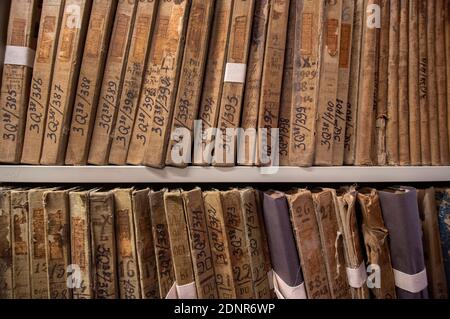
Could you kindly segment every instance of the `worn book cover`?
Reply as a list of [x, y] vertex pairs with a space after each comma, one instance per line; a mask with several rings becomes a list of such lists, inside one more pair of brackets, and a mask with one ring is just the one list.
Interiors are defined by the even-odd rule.
[[96, 299], [117, 299], [119, 296], [117, 268], [116, 243], [115, 225], [114, 202], [113, 192], [107, 191], [98, 191], [91, 193], [89, 197], [90, 210], [92, 252], [93, 268], [94, 294]]
[[48, 254], [47, 263], [50, 297], [52, 299], [72, 299], [72, 291], [67, 283], [74, 283], [75, 279], [72, 272], [73, 270], [68, 266], [71, 265], [70, 246], [70, 217], [69, 194], [69, 190], [50, 190], [45, 192], [43, 197], [44, 207], [44, 213], [47, 217]]
[[166, 190], [156, 192], [151, 191], [149, 195], [149, 199], [151, 214], [152, 232], [154, 240], [154, 245], [159, 283], [160, 298], [165, 299], [175, 282], [175, 278], [173, 262], [171, 251], [171, 245], [169, 237], [168, 225], [165, 212], [164, 203], [164, 194]]
[[142, 122], [135, 124], [136, 114], [141, 93], [144, 74], [146, 66], [147, 58], [150, 47], [151, 40], [158, 37], [160, 17], [156, 25], [158, 30], [154, 33], [155, 17], [158, 10], [161, 16], [165, 6], [169, 6], [172, 4], [157, 1], [145, 2], [138, 3], [128, 58], [126, 65], [122, 90], [118, 106], [118, 112], [112, 139], [111, 152], [109, 159], [110, 164], [125, 164], [129, 153], [131, 158], [135, 153], [135, 149], [129, 151], [130, 143], [132, 139], [133, 126], [137, 127], [142, 125]]
[[94, 295], [93, 275], [92, 270], [93, 269], [91, 244], [90, 203], [90, 193], [93, 191], [73, 191], [69, 193], [70, 217], [70, 232], [71, 254], [71, 264], [79, 268], [80, 274], [80, 278], [74, 282], [73, 289], [73, 299], [93, 299]]
[[450, 189], [436, 189], [436, 200], [439, 207], [439, 213], [438, 217], [439, 223], [439, 230], [441, 241], [441, 245], [443, 254], [444, 266], [446, 275], [447, 283], [447, 292], [449, 295], [450, 279], [450, 227], [448, 223], [450, 216]]
[[150, 213], [150, 207], [148, 197], [150, 190], [148, 189], [144, 189], [140, 190], [135, 190], [132, 194], [132, 207], [136, 240], [136, 249], [139, 273], [139, 277], [141, 296], [144, 299], [156, 299], [160, 297], [159, 292], [158, 277], [155, 252], [154, 245], [154, 241], [152, 231], [152, 225]]
[[1, 187], [0, 190], [0, 288], [0, 299], [13, 299], [13, 291], [12, 246], [12, 230], [11, 199], [11, 189]]
[[38, 7], [39, 0], [16, 0], [11, 2], [5, 56], [3, 68], [0, 96], [0, 103], [2, 106], [2, 110], [0, 114], [0, 148], [2, 151], [0, 154], [0, 162], [9, 163], [19, 163], [21, 158], [26, 120], [26, 115], [29, 98], [30, 86], [38, 32], [37, 28], [40, 11]]
[[89, 164], [100, 165], [104, 165], [108, 164], [110, 151], [117, 114], [120, 99], [123, 85], [130, 45], [133, 36], [131, 36], [134, 24], [137, 5], [137, 0], [119, 1], [116, 11], [107, 58], [103, 74], [103, 79], [100, 91], [91, 140], [88, 161]]
[[190, 11], [188, 26], [186, 33], [186, 41], [177, 92], [170, 132], [170, 139], [166, 157], [166, 165], [181, 167], [185, 167], [191, 163], [192, 148], [194, 139], [194, 122], [198, 116], [199, 106], [203, 84], [206, 60], [211, 26], [214, 10], [214, 0], [193, 0]]
[[82, 52], [89, 20], [89, 14], [92, 0], [66, 0], [58, 43], [48, 107], [42, 152], [40, 163], [44, 165], [60, 165], [64, 164], [65, 154], [73, 106], [76, 95], [76, 88], [81, 60]]
[[250, 257], [252, 276], [254, 296], [255, 299], [271, 299], [271, 290], [266, 268], [266, 261], [264, 251], [264, 241], [265, 239], [263, 234], [264, 228], [260, 226], [265, 222], [261, 219], [262, 215], [257, 211], [261, 208], [257, 199], [259, 195], [255, 189], [248, 188], [240, 191], [241, 200], [241, 204], [245, 222], [245, 231]]
[[290, 164], [294, 166], [313, 166], [314, 158], [316, 139], [316, 123], [320, 72], [322, 49], [322, 41], [324, 29], [324, 12], [325, 5], [323, 1], [305, 0], [303, 1], [294, 1], [297, 7], [294, 54], [293, 87], [293, 106], [291, 116], [290, 153], [289, 151]]
[[301, 265], [303, 275], [305, 282], [305, 288], [309, 299], [327, 299], [331, 298], [328, 282], [327, 274], [318, 225], [316, 217], [314, 204], [311, 192], [307, 190], [297, 190], [287, 195], [291, 219]]
[[50, 299], [48, 274], [47, 269], [48, 247], [47, 225], [48, 221], [44, 208], [44, 193], [49, 190], [41, 189], [32, 189], [28, 191], [29, 211], [29, 223], [30, 257], [30, 264], [31, 274], [30, 278], [31, 294], [31, 299]]
[[117, 5], [117, 0], [93, 0], [88, 29], [84, 46], [84, 51], [80, 69], [70, 128], [65, 161], [65, 165], [86, 165], [88, 157], [89, 148], [99, 95], [103, 77], [104, 65], [108, 48], [114, 16]]
[[[450, 113], [450, 104], [448, 101], [450, 101], [450, 2], [446, 1], [445, 14], [445, 31], [446, 39], [445, 37], [446, 48], [445, 46], [446, 54], [446, 59], [447, 63], [446, 68], [447, 80], [447, 110], [449, 115]], [[448, 132], [449, 144], [450, 142], [450, 118], [448, 115]]]
[[345, 133], [346, 128], [347, 112], [349, 101], [349, 85], [350, 77], [351, 57], [353, 33], [353, 28], [355, 12], [355, 1], [351, 0], [342, 0], [341, 23], [340, 30], [339, 61], [338, 78], [337, 91], [335, 105], [335, 118], [333, 138], [333, 157], [332, 164], [335, 166], [342, 166], [344, 162], [344, 155]]
[[240, 194], [239, 190], [235, 189], [221, 192], [221, 198], [224, 217], [224, 221], [227, 232], [228, 246], [230, 249], [230, 257], [233, 273], [236, 297], [238, 299], [253, 299], [255, 295], [254, 292], [250, 253], [248, 240], [246, 234], [246, 222], [242, 208]]
[[346, 126], [344, 146], [344, 165], [353, 165], [355, 160], [356, 140], [357, 116], [359, 101], [359, 86], [360, 78], [361, 56], [362, 40], [363, 28], [365, 21], [365, 1], [356, 1], [355, 6], [351, 52], [349, 87], [348, 102], [346, 116]]
[[289, 156], [291, 131], [291, 114], [293, 106], [293, 82], [294, 52], [296, 25], [295, 23], [297, 14], [296, 2], [292, 1], [290, 5], [287, 35], [286, 42], [285, 59], [283, 75], [281, 96], [279, 118], [278, 122], [279, 134], [279, 166], [290, 166]]
[[[1, 11], [0, 20], [0, 74], [3, 74], [3, 69], [5, 54], [7, 38], [8, 23], [9, 21], [8, 19], [10, 11], [11, 1], [9, 0], [5, 0], [7, 1], [2, 1], [0, 5], [0, 13]], [[2, 82], [2, 78], [0, 76], [0, 87]]]
[[182, 193], [189, 236], [191, 249], [192, 260], [197, 291], [197, 295], [199, 299], [217, 299], [218, 297], [214, 267], [214, 261], [209, 238], [207, 226], [207, 221], [201, 188], [197, 188], [191, 191], [186, 191]]
[[201, 129], [195, 128], [195, 138], [200, 138], [196, 135], [200, 133], [201, 144], [195, 142], [193, 164], [205, 166], [211, 164], [214, 150], [214, 140], [218, 119], [222, 92], [226, 59], [227, 57], [229, 37], [234, 0], [229, 1], [216, 1], [215, 7], [214, 18], [212, 24], [211, 34], [202, 91], [202, 95], [198, 117], [202, 125]]
[[157, 62], [151, 67], [155, 67], [157, 71], [155, 79], [157, 93], [154, 97], [154, 107], [151, 113], [152, 117], [148, 127], [148, 134], [146, 134], [146, 144], [144, 148], [145, 152], [141, 162], [145, 165], [160, 168], [165, 165], [165, 158], [170, 136], [170, 128], [175, 102], [179, 79], [181, 71], [181, 64], [183, 55], [189, 10], [191, 5], [190, 1], [184, 0], [172, 2], [167, 15], [167, 21], [166, 32], [162, 33], [163, 36], [155, 38], [155, 45], [154, 55], [150, 60]]
[[254, 11], [251, 40], [250, 45], [246, 78], [242, 110], [241, 127], [245, 130], [255, 130], [240, 143], [238, 144], [238, 148], [240, 156], [238, 163], [240, 165], [255, 165], [256, 156], [256, 137], [258, 122], [258, 116], [261, 94], [261, 89], [267, 34], [267, 29], [269, 22], [269, 14], [271, 1], [267, 0], [263, 1], [256, 1]]
[[314, 189], [312, 193], [320, 237], [323, 251], [331, 298], [334, 299], [351, 299], [351, 294], [346, 271], [343, 234], [340, 231], [338, 222], [335, 202], [334, 198], [335, 194], [333, 189]]
[[220, 191], [206, 191], [203, 194], [206, 222], [210, 243], [217, 290], [219, 299], [236, 299], [236, 294], [233, 273], [233, 269], [231, 263], [230, 249], [228, 241], [227, 229], [226, 229], [220, 192]]
[[133, 189], [116, 189], [113, 191], [114, 197], [114, 206], [115, 222], [116, 240], [118, 275], [119, 295], [121, 299], [141, 299], [138, 264], [136, 248], [135, 242], [136, 238], [135, 234], [134, 219], [132, 208], [132, 195]]
[[53, 68], [61, 24], [64, 1], [58, 0], [44, 0], [42, 7], [42, 13], [40, 19], [40, 23], [39, 34], [37, 42], [36, 56], [34, 62], [30, 91], [30, 97], [28, 106], [21, 163], [28, 164], [38, 165], [40, 160], [45, 127], [45, 121], [46, 117], [53, 72]]
[[220, 106], [215, 141], [213, 165], [218, 166], [234, 166], [236, 158], [236, 135], [235, 129], [239, 126], [241, 114], [241, 109], [243, 101], [248, 59], [254, 10], [254, 0], [235, 0], [234, 4], [228, 44], [228, 48], [223, 82], [222, 94], [220, 98]]

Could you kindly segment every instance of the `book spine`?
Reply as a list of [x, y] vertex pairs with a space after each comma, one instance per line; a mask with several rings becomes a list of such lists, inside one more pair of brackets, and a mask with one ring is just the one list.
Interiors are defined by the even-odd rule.
[[95, 120], [92, 134], [88, 160], [88, 164], [100, 165], [104, 165], [108, 164], [109, 156], [116, 120], [118, 107], [121, 96], [129, 50], [137, 5], [137, 0], [119, 1], [116, 12], [115, 19], [108, 51], [108, 56], [106, 61]]
[[13, 299], [13, 285], [12, 252], [12, 246], [13, 242], [12, 237], [12, 230], [11, 199], [11, 191], [7, 189], [0, 189], [0, 288], [0, 299]]
[[311, 0], [305, 0], [303, 1], [296, 1], [297, 10], [296, 21], [293, 81], [293, 107], [291, 115], [290, 158], [290, 164], [296, 166], [312, 166], [314, 159], [317, 109], [321, 58], [322, 49], [321, 46], [323, 34], [324, 2]]
[[250, 45], [247, 70], [245, 88], [245, 93], [242, 110], [241, 127], [245, 130], [254, 129], [255, 133], [248, 137], [238, 145], [240, 153], [243, 157], [239, 160], [239, 165], [254, 165], [256, 157], [256, 130], [258, 125], [258, 116], [260, 104], [261, 90], [266, 42], [267, 29], [269, 22], [269, 14], [271, 1], [256, 1], [254, 11], [251, 40]]
[[211, 24], [213, 16], [214, 1], [210, 0], [193, 0], [186, 34], [186, 45], [184, 49], [183, 60], [178, 88], [178, 91], [175, 103], [171, 128], [170, 132], [171, 136], [166, 157], [166, 165], [181, 167], [185, 167], [191, 162], [193, 134], [194, 132], [194, 122], [197, 118], [198, 114], [200, 99], [204, 76]]
[[[12, 1], [11, 5], [6, 46], [5, 61], [3, 68], [2, 81], [2, 85], [0, 93], [0, 104], [3, 106], [0, 115], [0, 148], [2, 151], [0, 154], [0, 162], [15, 164], [20, 162], [22, 150], [26, 120], [26, 113], [29, 99], [30, 85], [32, 73], [32, 56], [36, 47], [36, 29], [38, 16], [40, 12], [37, 7], [38, 0], [19, 0]], [[15, 50], [25, 51], [27, 58], [19, 62], [17, 59]]]
[[262, 220], [260, 220], [261, 214], [257, 212], [260, 208], [256, 199], [257, 194], [254, 189], [248, 189], [240, 191], [242, 209], [245, 222], [245, 230], [251, 264], [253, 288], [254, 292], [254, 298], [259, 299], [271, 299], [271, 291], [267, 274], [266, 265], [266, 261], [264, 253], [263, 235]]
[[319, 84], [319, 91], [317, 121], [316, 125], [317, 131], [315, 158], [314, 162], [316, 166], [329, 166], [333, 164], [334, 135], [337, 111], [341, 108], [341, 104], [337, 99], [339, 74], [341, 22], [342, 16], [342, 8], [343, 0], [326, 3], [325, 14], [324, 36], [322, 39], [322, 51], [321, 70]]
[[40, 189], [28, 191], [29, 211], [29, 222], [30, 244], [30, 264], [31, 276], [30, 280], [31, 290], [31, 299], [49, 299], [49, 284], [47, 268], [48, 248], [47, 223], [47, 217], [44, 209], [43, 202], [44, 190]]
[[349, 87], [350, 73], [351, 55], [354, 17], [355, 13], [355, 2], [352, 0], [343, 0], [342, 7], [340, 32], [340, 41], [339, 64], [337, 91], [337, 96], [335, 104], [335, 119], [333, 139], [333, 147], [332, 151], [333, 155], [332, 164], [336, 166], [342, 166], [344, 162], [344, 148], [347, 110], [349, 102]]
[[[1, 11], [0, 20], [0, 74], [3, 74], [3, 70], [5, 54], [7, 38], [8, 20], [10, 11], [11, 1], [2, 1], [0, 5], [0, 13]], [[0, 76], [0, 87], [2, 83], [2, 78]]]
[[327, 273], [320, 237], [318, 225], [315, 214], [315, 210], [311, 192], [305, 190], [289, 196], [288, 197], [291, 218], [298, 251], [302, 268], [302, 272], [304, 277], [307, 294], [310, 299], [327, 299], [331, 298], [328, 284]]
[[227, 230], [228, 240], [228, 245], [230, 248], [230, 257], [233, 273], [236, 297], [238, 299], [253, 299], [255, 294], [253, 287], [250, 253], [248, 249], [248, 243], [246, 235], [245, 223], [241, 203], [239, 190], [232, 190], [230, 191], [221, 192], [222, 208], [223, 210], [225, 226]]
[[219, 299], [235, 299], [236, 296], [233, 273], [231, 262], [230, 249], [228, 243], [223, 211], [221, 199], [219, 191], [203, 192], [204, 207], [205, 205], [206, 222], [211, 248], [213, 259], [214, 270]]
[[43, 3], [36, 53], [34, 64], [30, 90], [30, 97], [28, 106], [21, 163], [28, 164], [38, 165], [40, 160], [45, 127], [45, 122], [53, 72], [53, 68], [62, 16], [62, 10], [64, 7], [64, 1], [56, 0], [45, 0]]
[[114, 191], [114, 197], [115, 217], [117, 257], [118, 267], [118, 280], [120, 299], [141, 299], [138, 264], [135, 242], [135, 234], [134, 221], [132, 207], [132, 189], [118, 189]]
[[27, 191], [11, 191], [11, 212], [12, 230], [11, 232], [12, 244], [13, 286], [13, 299], [31, 299], [30, 274], [30, 263], [29, 256], [30, 252], [29, 241], [29, 204]]
[[157, 192], [151, 192], [149, 198], [151, 213], [152, 229], [153, 239], [154, 237], [155, 252], [159, 283], [159, 289], [161, 298], [165, 299], [175, 282], [175, 278], [173, 262], [171, 251], [171, 246], [169, 236], [168, 225], [165, 212], [164, 203], [164, 191]]
[[157, 299], [161, 296], [159, 294], [158, 277], [153, 236], [149, 202], [148, 197], [149, 193], [149, 189], [142, 190], [136, 191], [132, 194], [134, 224], [136, 236], [136, 246], [139, 274], [141, 295], [143, 299]]
[[94, 297], [93, 284], [93, 275], [91, 271], [93, 267], [92, 262], [90, 213], [89, 192], [70, 192], [69, 195], [70, 215], [71, 243], [71, 264], [79, 267], [80, 275], [81, 275], [78, 282], [74, 282], [73, 293], [73, 299], [91, 299]]
[[238, 126], [240, 122], [242, 104], [244, 96], [245, 78], [247, 67], [254, 9], [255, 0], [235, 0], [234, 3], [232, 19], [230, 29], [227, 57], [227, 63], [225, 67], [224, 80], [222, 91], [215, 142], [213, 165], [218, 166], [235, 166], [235, 154], [236, 149], [235, 141], [236, 137], [235, 130]]
[[50, 294], [50, 299], [71, 299], [72, 293], [68, 286], [68, 280], [70, 280], [69, 270], [70, 260], [70, 228], [69, 200], [67, 191], [49, 191], [44, 193], [44, 210], [48, 220], [47, 237], [48, 235], [48, 259], [47, 264], [49, 284]]
[[218, 1], [215, 5], [215, 11], [211, 33], [211, 37], [209, 45], [209, 51], [207, 59], [199, 113], [198, 117], [202, 124], [202, 128], [200, 130], [201, 144], [194, 148], [194, 157], [193, 161], [194, 165], [200, 165], [205, 166], [211, 164], [212, 160], [214, 140], [218, 119], [223, 85], [223, 79], [228, 48], [228, 44], [234, 0], [228, 1]]
[[42, 149], [41, 164], [48, 165], [62, 165], [64, 161], [70, 123], [81, 59], [82, 50], [86, 33], [90, 7], [92, 0], [67, 0], [65, 4], [55, 63], [47, 115], [43, 146]]
[[92, 134], [92, 128], [102, 81], [104, 69], [104, 65], [112, 26], [114, 13], [117, 6], [117, 2], [108, 0], [94, 0], [92, 6], [88, 29], [84, 46], [84, 51], [80, 69], [73, 110], [66, 153], [65, 165], [86, 165], [88, 156], [90, 142]]
[[199, 299], [218, 299], [218, 294], [216, 284], [216, 279], [214, 271], [214, 262], [209, 239], [205, 212], [205, 208], [203, 202], [202, 192], [199, 187], [189, 192], [183, 192], [184, 205], [188, 229], [191, 248], [191, 252], [197, 290], [197, 295]]
[[445, 40], [446, 46], [445, 45], [446, 55], [446, 65], [447, 85], [447, 101], [448, 127], [448, 134], [449, 144], [450, 142], [450, 101], [450, 47], [450, 2], [446, 1], [445, 12], [445, 36], [446, 36]]
[[[150, 47], [150, 40], [157, 37], [158, 31], [153, 35], [154, 22], [159, 3], [161, 2], [159, 14], [163, 11], [164, 6], [163, 2], [151, 1], [153, 2], [139, 2], [137, 8], [129, 54], [125, 72], [125, 76], [118, 106], [118, 113], [113, 134], [113, 138], [109, 160], [111, 164], [125, 164], [128, 153], [131, 159], [136, 155], [135, 152], [143, 152], [143, 150], [131, 149], [130, 142], [132, 139], [133, 125], [137, 127], [142, 125], [136, 114], [141, 93], [141, 87], [143, 84], [147, 58]], [[141, 143], [142, 135], [140, 138], [137, 142]], [[164, 5], [171, 6], [170, 2]], [[133, 161], [134, 164], [141, 164], [136, 162]]]
[[296, 2], [291, 2], [289, 12], [288, 30], [287, 33], [286, 48], [281, 98], [279, 119], [278, 123], [279, 131], [279, 160], [280, 166], [290, 166], [289, 156], [291, 131], [291, 114], [293, 106], [293, 76], [294, 60], [295, 30], [296, 26], [295, 22], [297, 14], [296, 11]]
[[[173, 2], [169, 17], [166, 37], [160, 38], [160, 42], [153, 44], [161, 50], [158, 66], [159, 71], [156, 79], [157, 91], [154, 108], [152, 114], [152, 121], [148, 128], [147, 144], [143, 158], [143, 164], [149, 166], [160, 168], [165, 165], [165, 158], [170, 135], [170, 128], [180, 74], [180, 70], [184, 46], [190, 2], [186, 0]], [[169, 59], [171, 62], [171, 68], [165, 64]]]
[[115, 233], [115, 227], [114, 200], [112, 192], [103, 193], [99, 192], [93, 192], [90, 196], [90, 205], [89, 209], [91, 218], [92, 256], [93, 263], [94, 291], [95, 299], [117, 299], [119, 296], [117, 273], [117, 263]]
[[446, 64], [445, 33], [445, 18], [446, 0], [436, 0], [436, 20], [435, 28], [436, 40], [435, 44], [436, 60], [436, 72], [437, 90], [438, 112], [439, 137], [440, 159], [440, 164], [444, 166], [449, 165], [450, 163], [449, 141], [447, 115], [447, 102], [447, 84], [446, 73], [447, 69]]

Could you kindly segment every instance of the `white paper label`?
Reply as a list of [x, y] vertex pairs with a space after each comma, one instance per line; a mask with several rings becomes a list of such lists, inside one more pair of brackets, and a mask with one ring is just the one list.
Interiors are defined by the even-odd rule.
[[6, 46], [5, 56], [4, 63], [6, 65], [16, 65], [25, 66], [31, 68], [33, 68], [35, 56], [35, 51], [27, 47], [13, 46]]
[[426, 269], [416, 274], [411, 275], [395, 269], [394, 270], [395, 285], [399, 288], [407, 291], [413, 293], [417, 293], [427, 288], [428, 284], [427, 278]]
[[241, 83], [241, 84], [245, 83], [246, 77], [246, 72], [247, 66], [246, 64], [238, 63], [227, 63], [225, 72], [224, 81], [224, 82], [235, 83]]

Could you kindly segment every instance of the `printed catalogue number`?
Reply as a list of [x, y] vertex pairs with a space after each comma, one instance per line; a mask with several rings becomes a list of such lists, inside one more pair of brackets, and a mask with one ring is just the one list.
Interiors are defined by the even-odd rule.
[[238, 303], [235, 304], [231, 303], [220, 303], [216, 306], [198, 305], [190, 305], [182, 303], [180, 305], [176, 305], [174, 309], [174, 314], [185, 314], [200, 315], [201, 317], [205, 317], [209, 314], [217, 314], [221, 315], [234, 314], [272, 314], [276, 308], [275, 304], [268, 303], [266, 304], [260, 304]]

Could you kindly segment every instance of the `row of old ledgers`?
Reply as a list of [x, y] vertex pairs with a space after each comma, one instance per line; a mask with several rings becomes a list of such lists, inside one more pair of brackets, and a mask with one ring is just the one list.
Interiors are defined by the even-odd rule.
[[199, 188], [186, 191], [180, 189], [156, 191], [142, 188], [95, 189], [69, 188], [28, 188], [2, 187], [0, 191], [0, 298], [73, 299], [107, 298], [137, 299], [141, 298], [192, 299], [370, 299], [424, 299], [428, 298], [447, 299], [450, 285], [450, 189], [395, 187], [380, 190], [356, 187], [295, 189], [286, 192], [257, 190], [252, 188], [204, 191]]
[[450, 3], [445, 0], [304, 0], [300, 1], [280, 0], [186, 0], [176, 1], [44, 0], [40, 11], [41, 0], [14, 0], [11, 5], [0, 101], [0, 162], [39, 165], [145, 165], [153, 167], [199, 165], [229, 166], [240, 165], [274, 166], [407, 165], [445, 166], [450, 164], [449, 138], [450, 82]]

